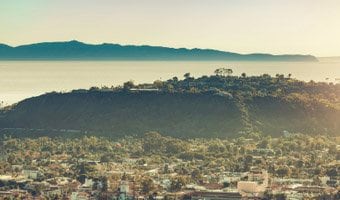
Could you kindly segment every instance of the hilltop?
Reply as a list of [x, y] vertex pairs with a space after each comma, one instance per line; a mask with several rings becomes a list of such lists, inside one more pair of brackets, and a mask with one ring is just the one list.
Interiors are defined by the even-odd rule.
[[202, 49], [172, 48], [166, 47], [141, 45], [143, 46], [111, 44], [106, 43], [100, 44], [88, 44], [73, 40], [74, 41], [62, 42], [48, 42], [25, 45], [14, 47], [9, 46], [4, 44], [0, 44], [0, 60], [165, 60], [169, 61], [174, 60], [203, 60], [217, 60], [240, 61], [293, 61], [318, 62], [317, 58], [311, 55], [277, 55], [256, 53], [252, 54], [243, 54], [207, 49]]
[[37, 97], [30, 98], [3, 110], [0, 115], [0, 127], [2, 133], [16, 132], [20, 127], [20, 130], [30, 130], [36, 134], [38, 129], [43, 134], [59, 135], [55, 131], [60, 130], [70, 135], [84, 134], [101, 135], [115, 137], [126, 135], [139, 135], [149, 131], [157, 131], [170, 136], [181, 137], [232, 137], [253, 132], [261, 132], [268, 135], [277, 136], [281, 135], [285, 132], [299, 132], [307, 134], [328, 134], [337, 135], [340, 131], [340, 85], [324, 83], [305, 82], [280, 75], [273, 77], [267, 75], [248, 77], [244, 74], [240, 77], [217, 73], [217, 75], [194, 78], [187, 73], [184, 80], [180, 80], [176, 77], [166, 81], [156, 81], [151, 84], [134, 85], [133, 82], [126, 82], [122, 87], [102, 88], [94, 87], [88, 90], [76, 90], [65, 93], [50, 93]]

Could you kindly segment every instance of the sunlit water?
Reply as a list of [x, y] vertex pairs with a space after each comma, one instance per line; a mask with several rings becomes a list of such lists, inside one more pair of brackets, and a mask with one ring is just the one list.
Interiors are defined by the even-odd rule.
[[290, 62], [210, 62], [152, 62], [140, 61], [132, 62], [128, 61], [124, 62], [110, 61], [0, 61], [0, 102], [2, 101], [6, 104], [11, 104], [26, 98], [53, 91], [67, 91], [80, 88], [88, 88], [92, 86], [105, 86], [118, 85], [128, 80], [133, 80], [137, 83], [152, 82], [157, 79], [166, 80], [174, 76], [182, 78], [184, 73], [189, 72], [195, 77], [213, 74], [214, 69], [222, 67], [232, 68], [235, 75], [240, 75], [243, 71], [248, 75], [258, 75], [266, 73], [273, 75], [278, 73], [287, 75], [291, 73], [293, 78], [295, 78], [307, 81], [313, 80], [318, 81], [330, 81], [337, 82], [336, 79], [340, 78], [340, 62], [323, 61], [316, 63]]

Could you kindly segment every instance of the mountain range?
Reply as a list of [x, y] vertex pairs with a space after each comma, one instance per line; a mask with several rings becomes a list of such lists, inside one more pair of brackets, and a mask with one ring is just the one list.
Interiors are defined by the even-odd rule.
[[0, 60], [159, 60], [204, 61], [218, 60], [235, 61], [291, 61], [316, 62], [319, 60], [314, 56], [310, 55], [277, 55], [257, 53], [251, 54], [242, 54], [209, 49], [200, 49], [196, 48], [192, 49], [182, 48], [172, 48], [166, 47], [141, 45], [143, 46], [112, 44], [107, 43], [99, 44], [88, 44], [74, 40], [70, 41], [64, 42], [47, 42], [24, 45], [14, 47], [4, 44], [0, 44]]

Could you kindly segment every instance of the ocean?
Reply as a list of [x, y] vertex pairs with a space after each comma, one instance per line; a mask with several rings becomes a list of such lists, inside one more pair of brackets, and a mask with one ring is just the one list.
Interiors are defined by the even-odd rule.
[[181, 79], [184, 73], [190, 72], [192, 76], [197, 77], [204, 75], [212, 75], [215, 69], [223, 67], [233, 69], [233, 75], [240, 75], [244, 72], [247, 76], [260, 75], [265, 73], [274, 76], [279, 73], [285, 75], [292, 74], [292, 78], [308, 81], [312, 80], [317, 81], [340, 83], [340, 60], [325, 59], [318, 62], [239, 62], [217, 61], [201, 61], [197, 62], [193, 61], [0, 61], [0, 101], [4, 105], [9, 105], [30, 97], [39, 95], [53, 91], [69, 91], [73, 89], [87, 89], [93, 86], [116, 86], [132, 79], [136, 83], [143, 83], [152, 82], [155, 80], [166, 80], [176, 76]]

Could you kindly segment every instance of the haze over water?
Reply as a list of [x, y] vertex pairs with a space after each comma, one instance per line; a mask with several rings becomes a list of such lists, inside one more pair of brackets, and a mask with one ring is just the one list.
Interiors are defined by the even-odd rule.
[[197, 62], [175, 61], [168, 62], [150, 61], [120, 61], [122, 62], [114, 61], [0, 61], [0, 102], [3, 101], [5, 105], [15, 103], [23, 99], [53, 91], [68, 91], [81, 88], [87, 89], [93, 86], [116, 86], [133, 79], [135, 83], [150, 83], [157, 79], [166, 80], [176, 76], [183, 79], [183, 73], [190, 72], [192, 76], [197, 77], [204, 75], [212, 75], [216, 68], [225, 67], [233, 69], [233, 75], [239, 75], [244, 72], [249, 76], [254, 75], [260, 75], [266, 73], [275, 76], [276, 73], [287, 75], [291, 73], [293, 78], [308, 81], [312, 80], [316, 81], [337, 82], [335, 79], [340, 78], [340, 61], [322, 60], [318, 63], [288, 62], [238, 62], [216, 61]]

